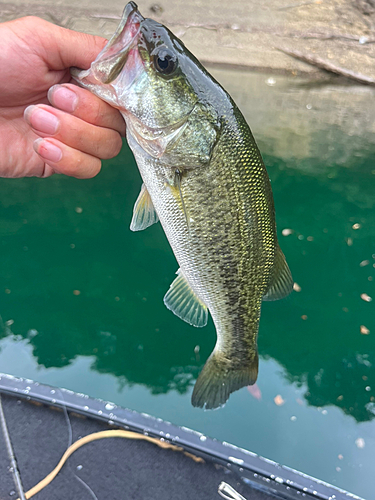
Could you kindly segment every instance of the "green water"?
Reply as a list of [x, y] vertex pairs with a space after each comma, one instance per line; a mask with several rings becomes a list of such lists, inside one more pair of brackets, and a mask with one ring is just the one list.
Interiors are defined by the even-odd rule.
[[[364, 154], [353, 156], [350, 165], [342, 166], [335, 156], [329, 158], [329, 174], [310, 158], [291, 161], [268, 154], [264, 155], [273, 186], [280, 242], [301, 291], [282, 301], [263, 304], [259, 336], [260, 370], [258, 384], [262, 398], [256, 398], [245, 388], [233, 394], [224, 409], [208, 412], [190, 407], [190, 397], [194, 381], [215, 343], [215, 331], [211, 321], [205, 329], [196, 329], [182, 322], [164, 307], [162, 299], [175, 275], [177, 264], [159, 224], [139, 233], [129, 231], [133, 205], [142, 182], [126, 144], [119, 158], [105, 162], [102, 173], [95, 179], [83, 181], [56, 176], [48, 179], [1, 180], [0, 239], [1, 258], [0, 263], [0, 371], [85, 393], [198, 430], [206, 434], [235, 444], [349, 490], [368, 499], [375, 498], [372, 479], [375, 461], [375, 193], [375, 145], [370, 145]], [[372, 302], [362, 300], [361, 293], [374, 298]], [[278, 406], [273, 399], [279, 395], [284, 403]], [[282, 229], [292, 229], [291, 235], [282, 236]], [[361, 324], [369, 330], [369, 334], [360, 333]]]

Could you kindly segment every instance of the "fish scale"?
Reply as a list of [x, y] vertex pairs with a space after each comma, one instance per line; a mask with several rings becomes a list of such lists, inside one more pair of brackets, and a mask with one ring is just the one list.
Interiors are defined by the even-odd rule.
[[[130, 2], [125, 8], [120, 26], [108, 44], [110, 59], [106, 58], [105, 47], [89, 70], [72, 73], [79, 83], [120, 110], [127, 124], [127, 139], [135, 157], [144, 185], [135, 206], [131, 229], [142, 230], [159, 219], [178, 262], [180, 269], [164, 299], [165, 305], [182, 319], [195, 326], [205, 326], [209, 310], [216, 328], [217, 341], [196, 382], [192, 396], [192, 405], [208, 409], [222, 406], [233, 391], [256, 382], [258, 370], [257, 335], [262, 300], [276, 300], [289, 294], [293, 286], [291, 274], [277, 242], [273, 199], [269, 178], [253, 136], [243, 116], [230, 97], [174, 35], [159, 23], [142, 17], [134, 3]], [[103, 78], [103, 67], [114, 77]], [[113, 46], [119, 47], [118, 58], [114, 56]]]

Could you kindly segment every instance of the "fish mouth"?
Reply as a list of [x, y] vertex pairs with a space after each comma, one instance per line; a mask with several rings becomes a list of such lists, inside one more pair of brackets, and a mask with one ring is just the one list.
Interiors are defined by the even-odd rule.
[[73, 78], [81, 87], [85, 88], [112, 106], [119, 109], [127, 124], [127, 129], [134, 137], [137, 143], [152, 157], [159, 158], [181, 137], [194, 107], [184, 116], [175, 122], [164, 127], [156, 126], [144, 123], [128, 105], [131, 100], [131, 87], [136, 84], [145, 72], [145, 67], [148, 63], [151, 41], [153, 42], [158, 29], [165, 28], [157, 22], [150, 19], [146, 19], [139, 13], [137, 5], [132, 1], [125, 6], [120, 23], [112, 37], [87, 70], [81, 70], [77, 68], [71, 68], [71, 74]]
[[[125, 7], [119, 26], [109, 41], [93, 62], [88, 70], [82, 70], [78, 68], [71, 68], [71, 74], [74, 79], [81, 86], [98, 95], [99, 85], [102, 90], [104, 86], [108, 86], [116, 80], [126, 65], [126, 80], [121, 87], [130, 87], [143, 68], [142, 62], [138, 54], [138, 50], [137, 45], [141, 29], [141, 25], [144, 20], [143, 16], [139, 13], [137, 5], [133, 2], [129, 2]], [[106, 98], [113, 106], [117, 104], [114, 91], [108, 88]]]

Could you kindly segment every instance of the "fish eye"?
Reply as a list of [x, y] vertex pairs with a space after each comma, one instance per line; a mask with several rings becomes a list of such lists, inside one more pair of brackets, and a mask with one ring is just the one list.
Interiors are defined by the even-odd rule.
[[178, 64], [176, 55], [169, 51], [165, 49], [160, 49], [154, 56], [154, 66], [158, 72], [165, 75], [169, 75], [173, 73], [177, 67]]

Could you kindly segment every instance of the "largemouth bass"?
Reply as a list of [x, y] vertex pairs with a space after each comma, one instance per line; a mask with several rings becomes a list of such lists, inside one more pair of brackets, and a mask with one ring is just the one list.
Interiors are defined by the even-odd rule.
[[126, 5], [119, 27], [111, 39], [87, 71], [72, 70], [72, 74], [79, 84], [120, 110], [127, 124], [127, 140], [133, 152], [143, 180], [143, 185], [135, 205], [131, 230], [142, 230], [160, 220], [180, 267], [176, 277], [164, 298], [165, 305], [178, 316], [192, 325], [200, 327], [206, 325], [209, 311], [216, 327], [218, 342], [199, 375], [192, 394], [192, 405], [209, 409], [223, 405], [233, 391], [255, 383], [258, 372], [257, 336], [262, 300], [275, 300], [288, 296], [293, 286], [291, 274], [277, 240], [273, 198], [269, 179], [259, 151], [248, 125], [232, 99], [172, 32], [156, 21], [142, 17], [135, 3], [131, 2]]

